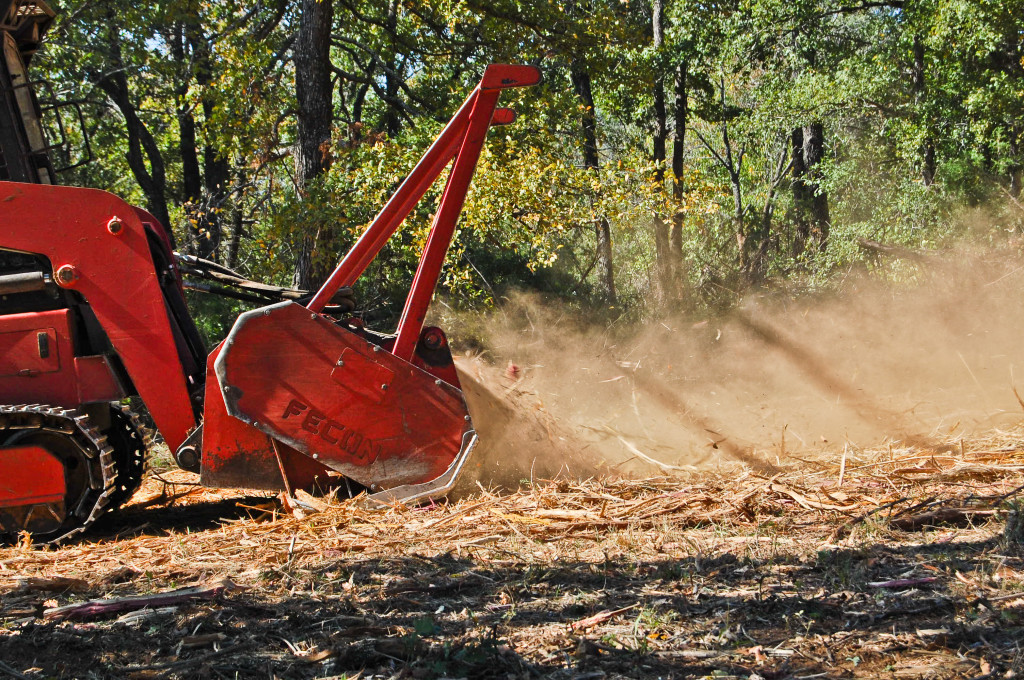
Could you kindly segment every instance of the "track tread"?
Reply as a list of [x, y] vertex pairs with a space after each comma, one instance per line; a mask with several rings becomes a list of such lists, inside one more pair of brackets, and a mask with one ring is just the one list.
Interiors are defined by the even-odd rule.
[[116, 442], [112, 444], [115, 448], [118, 465], [116, 483], [117, 489], [111, 502], [112, 507], [119, 506], [128, 501], [141, 486], [147, 466], [147, 453], [152, 442], [143, 425], [139, 415], [125, 405], [113, 404], [114, 411], [110, 433], [123, 427], [127, 435], [122, 444], [126, 444], [130, 449], [118, 453]]
[[0, 405], [0, 420], [3, 424], [3, 430], [21, 430], [32, 429], [52, 431], [74, 437], [89, 464], [90, 491], [82, 495], [82, 499], [74, 510], [74, 518], [86, 517], [58, 535], [48, 538], [47, 543], [61, 542], [80, 534], [95, 522], [109, 507], [117, 489], [117, 469], [113, 449], [108, 442], [107, 437], [95, 428], [88, 416], [75, 410], [38, 404]]

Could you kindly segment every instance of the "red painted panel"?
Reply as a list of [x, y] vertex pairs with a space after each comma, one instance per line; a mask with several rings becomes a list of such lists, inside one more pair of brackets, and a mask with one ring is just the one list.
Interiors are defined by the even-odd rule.
[[106, 356], [97, 355], [93, 356], [76, 357], [74, 360], [78, 391], [78, 403], [82, 404], [92, 402], [120, 400], [128, 395], [114, 373]]
[[[76, 377], [73, 370], [73, 349], [68, 310], [54, 310], [42, 312], [0, 316], [0, 400], [4, 403], [43, 403], [75, 408], [79, 403]], [[38, 333], [45, 333], [47, 358], [40, 357]]]
[[[55, 272], [68, 274], [66, 286], [80, 292], [91, 306], [172, 451], [178, 447], [195, 423], [185, 380], [145, 232], [136, 210], [116, 196], [102, 191], [81, 188], [0, 182], [0, 247], [41, 254], [50, 259]], [[120, 230], [107, 228], [114, 216], [120, 220]], [[37, 398], [51, 404], [53, 398]], [[29, 400], [28, 395], [13, 400]]]
[[60, 371], [60, 364], [56, 330], [52, 328], [41, 328], [34, 323], [35, 328], [13, 331], [0, 330], [0, 377], [27, 376]]
[[[236, 323], [216, 364], [217, 382], [225, 393], [227, 412], [362, 484], [386, 487], [432, 480], [444, 473], [460, 450], [464, 433], [472, 427], [461, 391], [350, 332], [296, 304], [284, 303], [244, 314]], [[342, 355], [345, 369], [351, 364], [349, 357], [360, 356], [351, 374], [334, 374]], [[381, 375], [393, 375], [389, 382], [381, 382]]]
[[480, 88], [485, 90], [492, 89], [504, 89], [516, 87], [526, 87], [534, 85], [540, 82], [542, 76], [540, 71], [537, 67], [530, 65], [498, 64], [489, 64], [486, 69], [480, 83]]
[[27, 505], [62, 502], [66, 491], [63, 466], [59, 460], [42, 447], [28, 446], [0, 449], [0, 507], [13, 507]]
[[[284, 490], [283, 480], [270, 437], [227, 413], [213, 368], [214, 362], [222, 349], [219, 345], [210, 355], [207, 366], [202, 461], [200, 481], [204, 486], [218, 488], [229, 487], [268, 490]], [[278, 447], [292, 488], [312, 489], [319, 478], [327, 476], [328, 468], [280, 443]]]

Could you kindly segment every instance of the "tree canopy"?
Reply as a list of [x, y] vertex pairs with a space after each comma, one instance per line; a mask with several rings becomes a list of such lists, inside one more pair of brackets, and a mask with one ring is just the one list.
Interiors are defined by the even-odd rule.
[[[455, 305], [490, 305], [512, 286], [544, 291], [586, 308], [639, 316], [728, 305], [752, 287], [791, 277], [815, 285], [849, 264], [876, 265], [877, 246], [930, 247], [957, 236], [955, 212], [963, 206], [988, 205], [1004, 230], [1022, 228], [1021, 184], [1024, 167], [1024, 0], [730, 0], [695, 4], [670, 0], [214, 0], [155, 0], [144, 5], [118, 0], [61, 0], [58, 21], [33, 65], [36, 77], [51, 84], [41, 97], [78, 104], [84, 115], [63, 121], [71, 149], [60, 162], [72, 166], [89, 148], [93, 161], [63, 172], [62, 182], [104, 188], [137, 202], [174, 227], [179, 249], [213, 259], [267, 282], [315, 285], [360, 233], [478, 79], [488, 62], [534, 63], [545, 72], [542, 86], [506, 94], [503, 101], [520, 113], [515, 126], [492, 130], [438, 290]], [[359, 284], [361, 303], [370, 317], [391, 317], [410, 283], [433, 207], [423, 203]]]

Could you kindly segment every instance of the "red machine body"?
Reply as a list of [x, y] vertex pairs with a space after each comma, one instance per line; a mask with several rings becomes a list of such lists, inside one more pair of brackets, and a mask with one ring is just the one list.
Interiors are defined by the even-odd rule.
[[[448, 491], [477, 440], [443, 331], [422, 325], [490, 124], [511, 123], [514, 113], [495, 107], [501, 89], [535, 84], [541, 77], [534, 67], [491, 65], [461, 108], [308, 306], [290, 300], [241, 314], [227, 338], [206, 356], [185, 305], [181, 281], [165, 229], [148, 214], [103, 191], [0, 181], [0, 405], [0, 445], [0, 534], [30, 531], [52, 539], [78, 532], [106, 510], [127, 499], [140, 482], [144, 452], [136, 422], [115, 402], [137, 394], [181, 466], [199, 473], [203, 485], [292, 490], [343, 477], [375, 492], [377, 501], [411, 500]], [[326, 312], [339, 289], [353, 284], [449, 163], [452, 167], [395, 336], [374, 333], [354, 320]]]

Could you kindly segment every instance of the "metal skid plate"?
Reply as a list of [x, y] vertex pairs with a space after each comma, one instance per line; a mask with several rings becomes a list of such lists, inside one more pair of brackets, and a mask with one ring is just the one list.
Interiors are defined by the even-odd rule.
[[445, 475], [463, 449], [464, 439], [473, 432], [462, 391], [394, 355], [298, 304], [287, 302], [246, 313], [238, 319], [213, 365], [227, 413], [324, 465], [372, 489], [429, 482]]

